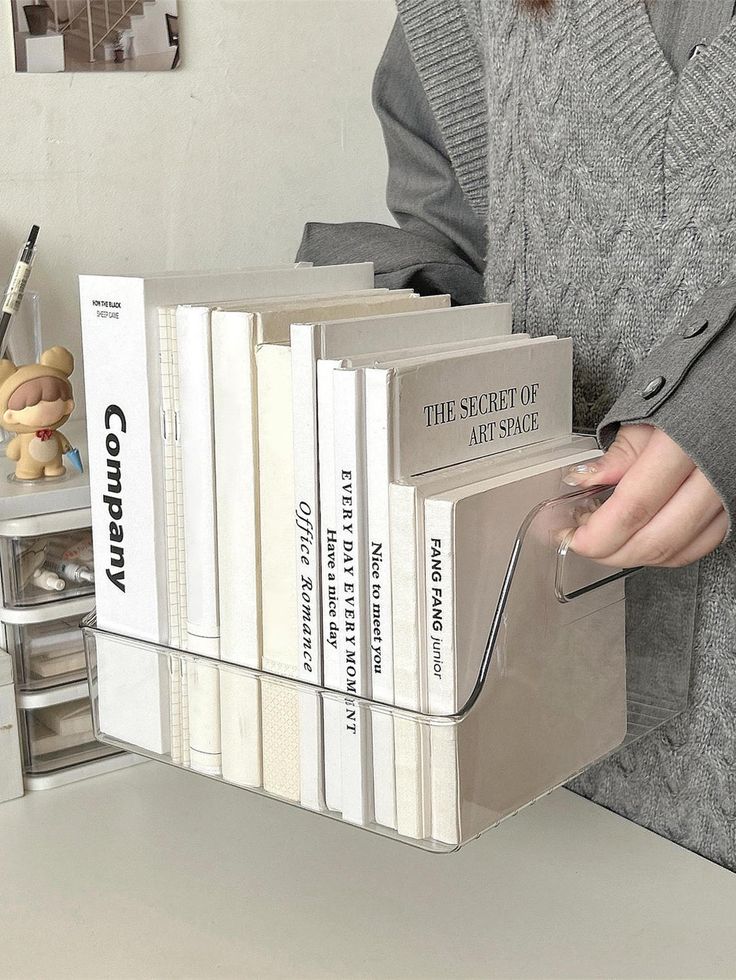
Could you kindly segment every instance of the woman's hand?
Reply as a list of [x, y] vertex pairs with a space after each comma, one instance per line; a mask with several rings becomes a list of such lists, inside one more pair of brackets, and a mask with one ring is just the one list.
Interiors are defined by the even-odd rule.
[[694, 562], [719, 546], [727, 534], [729, 521], [721, 499], [711, 484], [688, 456], [662, 431], [646, 424], [622, 425], [614, 442], [603, 457], [572, 469], [564, 479], [569, 486], [582, 487], [616, 484], [616, 490], [575, 533], [570, 548], [578, 554], [615, 567], [651, 566], [678, 567]]

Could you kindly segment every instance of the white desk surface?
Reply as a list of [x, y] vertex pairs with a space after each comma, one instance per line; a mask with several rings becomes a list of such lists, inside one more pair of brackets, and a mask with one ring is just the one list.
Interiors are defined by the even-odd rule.
[[658, 977], [734, 977], [736, 973], [736, 876], [562, 789], [452, 856], [427, 854], [202, 778], [150, 763], [0, 805], [0, 977], [5, 978], [301, 978]]

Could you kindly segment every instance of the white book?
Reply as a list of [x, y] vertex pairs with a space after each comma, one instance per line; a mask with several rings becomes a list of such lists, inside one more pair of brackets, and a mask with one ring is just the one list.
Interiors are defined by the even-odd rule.
[[[335, 292], [369, 288], [373, 284], [371, 264], [347, 267], [291, 267], [220, 274], [167, 275], [156, 277], [110, 276], [80, 276], [80, 295], [89, 453], [89, 466], [95, 566], [98, 570], [96, 596], [98, 622], [102, 629], [159, 643], [168, 643], [167, 578], [158, 572], [166, 567], [165, 505], [161, 437], [161, 407], [158, 363], [158, 308], [182, 303], [253, 296]], [[119, 682], [110, 682], [122, 692], [128, 683], [140, 684], [149, 696], [123, 711], [114, 711], [115, 727], [110, 734], [154, 752], [167, 754], [170, 748], [169, 679], [164, 667], [150, 656], [144, 664], [126, 662]], [[114, 672], [112, 656], [105, 665], [109, 675]]]
[[[365, 478], [363, 395], [362, 372], [345, 369], [333, 373], [335, 422], [334, 477], [338, 531], [337, 548], [337, 582], [340, 616], [337, 634], [337, 652], [341, 690], [359, 697], [369, 697], [371, 692], [367, 624], [368, 615], [365, 493], [363, 489]], [[370, 754], [370, 714], [352, 698], [345, 698], [341, 706], [340, 752], [341, 756], [341, 808], [343, 819], [359, 824], [366, 824], [372, 820], [372, 770]]]
[[[571, 344], [554, 338], [502, 342], [486, 350], [455, 354], [426, 361], [424, 365], [407, 361], [388, 371], [386, 383], [393, 388], [387, 399], [393, 410], [388, 422], [391, 468], [397, 479], [443, 467], [466, 463], [480, 456], [567, 435], [571, 428]], [[423, 655], [423, 598], [424, 540], [417, 527], [414, 497], [395, 484], [389, 489], [395, 702], [403, 707], [427, 711], [427, 670]], [[429, 729], [408, 719], [396, 718], [394, 728], [396, 767], [397, 828], [403, 835], [422, 838], [430, 833]]]
[[[159, 352], [164, 494], [165, 500], [165, 539], [169, 645], [180, 649], [183, 641], [182, 625], [185, 620], [186, 603], [185, 599], [183, 533], [183, 509], [181, 505], [181, 457], [178, 436], [178, 400], [175, 395], [178, 385], [178, 362], [176, 356], [176, 307], [160, 307], [159, 312]], [[183, 765], [188, 758], [184, 751], [183, 730], [185, 726], [182, 714], [182, 662], [173, 658], [169, 663], [170, 679], [170, 754], [174, 763]]]
[[[295, 549], [294, 490], [291, 399], [283, 397], [290, 389], [291, 360], [289, 347], [267, 344], [259, 347], [256, 353], [257, 378], [260, 524], [260, 578], [262, 618], [262, 667], [267, 672], [296, 679], [300, 672], [300, 653], [297, 641], [297, 600], [293, 570]], [[266, 790], [296, 802], [300, 801], [299, 728], [298, 695], [287, 686], [264, 681], [262, 712], [263, 736], [263, 785]]]
[[[394, 704], [393, 629], [390, 538], [389, 517], [389, 487], [392, 477], [388, 440], [389, 389], [384, 377], [366, 370], [364, 374], [365, 399], [364, 403], [366, 467], [368, 579], [369, 586], [368, 638], [371, 673], [372, 699], [386, 704]], [[396, 829], [396, 796], [393, 718], [388, 712], [374, 711], [371, 720], [373, 771], [374, 815], [377, 823]]]
[[[260, 668], [260, 619], [258, 561], [259, 549], [257, 519], [257, 446], [254, 428], [255, 408], [254, 315], [246, 312], [212, 311], [212, 359], [217, 521], [217, 560], [219, 592], [220, 650], [223, 661]], [[223, 668], [219, 676], [222, 775], [227, 781], [246, 786], [260, 786], [262, 782], [260, 695], [258, 679]]]
[[[420, 605], [416, 579], [409, 572], [418, 566], [421, 558], [414, 520], [413, 502], [400, 484], [391, 484], [389, 492], [393, 625], [393, 655], [394, 703], [401, 707], [423, 710], [425, 705], [424, 673], [421, 669], [418, 655], [411, 656], [419, 647]], [[428, 835], [430, 818], [428, 773], [429, 735], [425, 727], [407, 718], [396, 716], [394, 722], [396, 829], [405, 836], [421, 839]]]
[[[320, 450], [318, 461], [319, 475], [319, 508], [321, 527], [321, 575], [323, 640], [322, 649], [323, 686], [339, 691], [342, 677], [338, 652], [338, 518], [334, 462], [335, 424], [333, 374], [342, 362], [321, 360], [316, 363], [318, 392], [318, 435]], [[343, 707], [339, 700], [326, 697], [323, 702], [324, 788], [326, 808], [341, 812], [342, 798], [341, 738]]]
[[[183, 645], [188, 651], [214, 659], [219, 658], [219, 632], [213, 407], [210, 309], [201, 307], [179, 306], [176, 315], [180, 400], [179, 412], [182, 465], [183, 518], [186, 579], [186, 619]], [[221, 751], [219, 670], [200, 661], [186, 664], [188, 691], [190, 764], [194, 770], [212, 775], [221, 775]]]
[[390, 417], [394, 472], [400, 475], [422, 473], [563, 435], [571, 429], [572, 369], [572, 341], [566, 338], [543, 337], [520, 344], [513, 340], [482, 350], [462, 350], [423, 361], [417, 358], [394, 367], [390, 376], [392, 411]]
[[[367, 528], [370, 598], [368, 626], [373, 699], [388, 704], [394, 703], [394, 660], [389, 487], [392, 482], [405, 474], [395, 473], [391, 418], [393, 404], [391, 390], [392, 366], [378, 364], [364, 370], [365, 401]], [[376, 711], [372, 720], [372, 739], [374, 783], [374, 801], [376, 821], [385, 826], [396, 828], [396, 797], [394, 725], [390, 713]], [[393, 365], [411, 365], [457, 350], [456, 346], [447, 344], [428, 348], [421, 355], [397, 352]], [[518, 334], [511, 337], [503, 335], [463, 343], [463, 350], [476, 349], [528, 342], [528, 334]], [[384, 361], [386, 356], [380, 353], [376, 361]], [[402, 568], [405, 569], [406, 555], [402, 555]], [[416, 796], [415, 788], [409, 790], [411, 798]], [[415, 698], [407, 693], [408, 701], [414, 702]]]
[[[497, 476], [426, 497], [424, 510], [426, 642], [425, 653], [428, 669], [428, 705], [430, 714], [445, 716], [460, 711], [472, 694], [516, 536], [527, 514], [541, 502], [566, 491], [561, 479], [568, 467], [599, 455], [594, 438], [572, 437], [567, 444], [529, 455], [526, 466], [508, 471], [508, 465], [500, 465]], [[440, 725], [430, 728], [431, 752], [431, 838], [449, 844], [461, 843], [461, 807], [456, 728]]]

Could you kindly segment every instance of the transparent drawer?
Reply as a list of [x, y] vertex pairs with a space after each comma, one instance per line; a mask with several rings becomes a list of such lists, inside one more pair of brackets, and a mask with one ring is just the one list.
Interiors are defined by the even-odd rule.
[[25, 773], [42, 774], [55, 772], [115, 754], [120, 750], [98, 742], [95, 737], [90, 701], [88, 697], [71, 701], [49, 704], [42, 707], [20, 709], [20, 725]]
[[45, 603], [54, 600], [93, 594], [94, 584], [90, 514], [88, 508], [70, 513], [44, 515], [0, 522], [0, 567], [2, 575], [3, 604], [6, 608], [16, 608]]
[[62, 604], [55, 603], [48, 606], [19, 610], [0, 610], [5, 639], [5, 647], [10, 653], [14, 661], [16, 684], [21, 691], [50, 688], [86, 678], [86, 665], [81, 624], [83, 617], [93, 609], [93, 598], [77, 598]]
[[[417, 712], [103, 631], [91, 617], [84, 627], [95, 730], [102, 741], [351, 823], [364, 829], [432, 851], [453, 851], [629, 741], [653, 730], [687, 707], [694, 604], [675, 575], [652, 580], [650, 570], [634, 574], [606, 568], [568, 553], [570, 533], [593, 500], [608, 491], [585, 491], [540, 504], [527, 518], [518, 533], [500, 593], [488, 596], [488, 638], [484, 649], [475, 652], [475, 682], [462, 710], [446, 715]], [[667, 630], [672, 645], [665, 660], [648, 643], [651, 628], [640, 601], [651, 586], [670, 597], [672, 618]], [[325, 775], [332, 763], [326, 734], [328, 717], [341, 719], [342, 806], [333, 805], [325, 792]], [[635, 580], [634, 615], [627, 623], [627, 591]], [[378, 800], [394, 799], [394, 810], [379, 813]]]

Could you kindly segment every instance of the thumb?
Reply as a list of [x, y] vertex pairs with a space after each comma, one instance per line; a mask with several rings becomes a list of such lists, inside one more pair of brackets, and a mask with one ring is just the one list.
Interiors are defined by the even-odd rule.
[[645, 424], [621, 425], [612, 444], [602, 456], [589, 462], [573, 466], [563, 478], [565, 485], [580, 488], [617, 484], [631, 467], [647, 446], [655, 430], [652, 426]]

